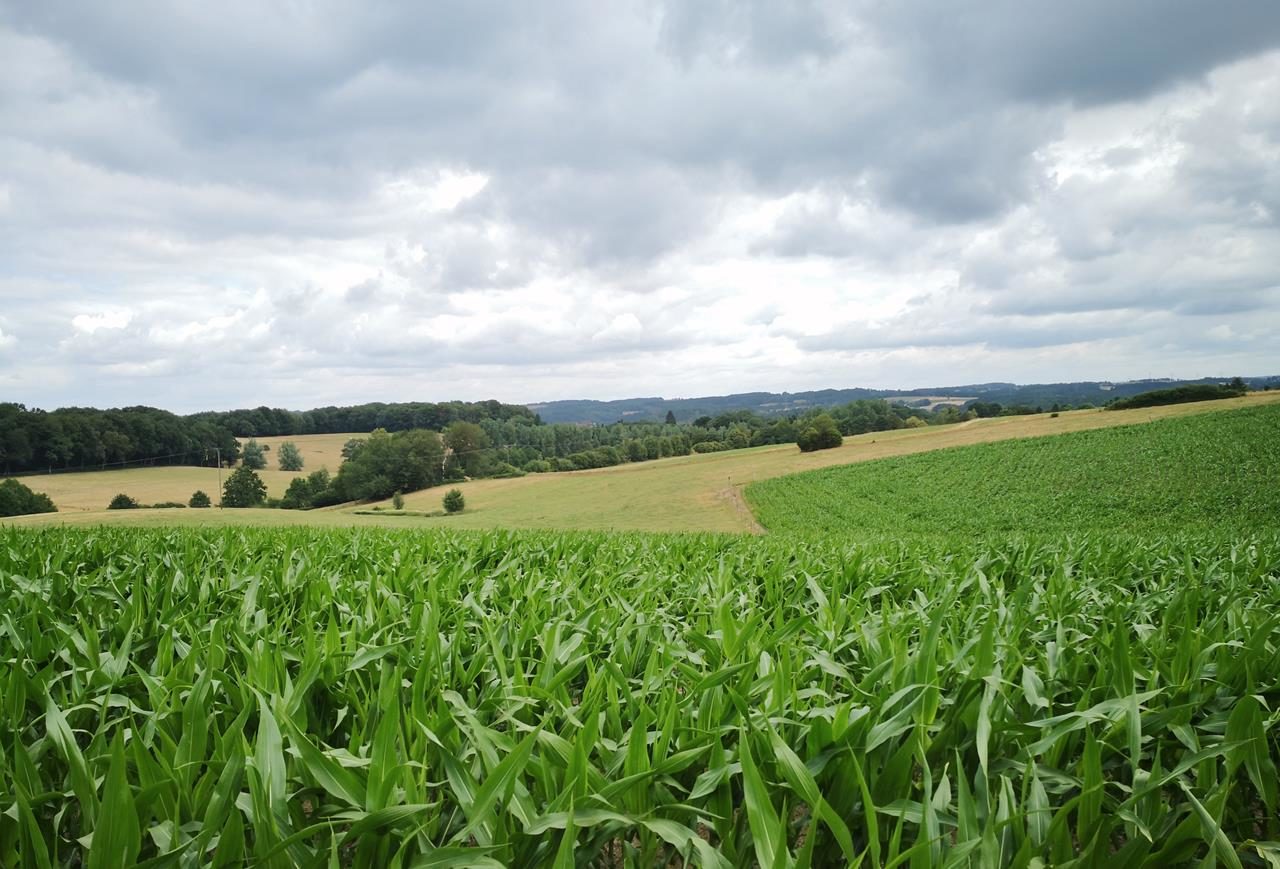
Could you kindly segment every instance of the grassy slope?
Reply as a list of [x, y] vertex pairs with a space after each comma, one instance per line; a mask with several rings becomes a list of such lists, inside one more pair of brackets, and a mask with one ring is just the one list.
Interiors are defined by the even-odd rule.
[[[216, 469], [189, 467], [152, 467], [117, 470], [28, 476], [20, 479], [33, 490], [48, 494], [62, 512], [103, 511], [115, 494], [126, 493], [142, 503], [173, 501], [185, 503], [196, 489], [201, 489], [217, 500], [218, 474]], [[360, 436], [349, 434], [324, 434], [303, 436], [259, 439], [259, 443], [273, 448], [267, 454], [268, 469], [259, 473], [273, 497], [282, 496], [290, 481], [300, 473], [278, 471], [277, 454], [280, 442], [292, 440], [299, 446], [304, 460], [303, 474], [324, 467], [334, 474], [341, 463], [341, 447], [348, 439]], [[230, 472], [223, 470], [223, 479]]]
[[[742, 487], [748, 483], [814, 469], [971, 444], [1080, 431], [1280, 402], [1280, 391], [1220, 401], [1119, 412], [1071, 411], [1052, 419], [1048, 414], [981, 420], [956, 426], [874, 433], [847, 438], [841, 448], [802, 455], [792, 444], [676, 458], [583, 472], [537, 475], [501, 480], [482, 480], [460, 485], [468, 504], [464, 514], [440, 518], [355, 516], [348, 512], [226, 511], [222, 517], [184, 511], [122, 511], [29, 517], [15, 521], [27, 524], [106, 521], [139, 524], [385, 525], [394, 527], [521, 528], [744, 532], [753, 529], [754, 520], [739, 497]], [[407, 510], [438, 510], [444, 487], [407, 495]]]
[[1241, 410], [1157, 421], [1148, 425], [1081, 432], [1051, 439], [1032, 439], [928, 453], [776, 479], [750, 486], [747, 494], [761, 521], [770, 530], [813, 533], [928, 534], [982, 534], [1014, 531], [1067, 532], [1100, 530], [1144, 533], [1221, 530], [1237, 532], [1280, 528], [1280, 403]]

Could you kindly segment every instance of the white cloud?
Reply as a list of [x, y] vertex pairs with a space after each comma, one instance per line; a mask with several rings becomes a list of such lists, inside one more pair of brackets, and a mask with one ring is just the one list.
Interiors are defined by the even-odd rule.
[[92, 334], [101, 329], [124, 329], [133, 319], [132, 311], [124, 310], [111, 310], [93, 314], [80, 314], [73, 317], [71, 323], [74, 329], [80, 332]]

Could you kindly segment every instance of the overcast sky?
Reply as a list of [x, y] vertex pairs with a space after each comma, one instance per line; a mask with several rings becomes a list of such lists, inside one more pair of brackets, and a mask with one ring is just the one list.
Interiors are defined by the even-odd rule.
[[149, 404], [180, 411], [265, 404], [298, 408], [376, 400], [616, 398], [640, 395], [691, 396], [734, 391], [1280, 373], [1280, 4], [1272, 0], [1003, 0], [820, 2], [289, 2], [0, 3], [0, 398], [36, 406]]

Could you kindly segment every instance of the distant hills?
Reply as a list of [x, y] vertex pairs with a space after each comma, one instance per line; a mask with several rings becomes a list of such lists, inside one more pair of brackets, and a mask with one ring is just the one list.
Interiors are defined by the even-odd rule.
[[[1150, 379], [1119, 382], [1095, 381], [1042, 384], [987, 383], [902, 390], [864, 388], [830, 389], [790, 393], [753, 392], [691, 398], [644, 397], [606, 401], [586, 400], [561, 400], [526, 405], [548, 423], [605, 424], [621, 421], [662, 421], [670, 410], [681, 423], [730, 411], [748, 410], [767, 416], [799, 413], [812, 408], [836, 406], [860, 399], [881, 399], [909, 404], [934, 405], [941, 403], [964, 404], [973, 400], [1048, 408], [1055, 404], [1075, 406], [1083, 404], [1102, 405], [1115, 398], [1131, 396], [1152, 390], [1192, 384], [1225, 383], [1230, 377], [1209, 377], [1189, 380], [1171, 379]], [[1251, 387], [1280, 386], [1280, 375], [1243, 377]]]

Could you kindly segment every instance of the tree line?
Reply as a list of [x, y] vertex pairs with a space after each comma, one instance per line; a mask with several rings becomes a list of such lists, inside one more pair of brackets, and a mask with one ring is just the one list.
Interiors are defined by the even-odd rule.
[[379, 428], [392, 432], [422, 429], [440, 431], [454, 421], [477, 423], [487, 420], [521, 419], [533, 423], [538, 421], [537, 415], [526, 406], [503, 404], [493, 399], [476, 402], [453, 401], [440, 403], [420, 402], [388, 403], [375, 402], [351, 406], [329, 406], [303, 411], [294, 411], [266, 407], [194, 414], [188, 419], [214, 424], [235, 433], [239, 437], [258, 437], [357, 432], [370, 432]]
[[399, 431], [419, 428], [439, 430], [456, 421], [474, 422], [518, 418], [537, 423], [537, 416], [526, 407], [485, 401], [465, 402], [384, 404], [373, 403], [349, 407], [326, 407], [308, 411], [291, 411], [262, 407], [252, 410], [198, 413], [184, 416], [155, 408], [140, 406], [105, 410], [75, 407], [46, 411], [14, 403], [0, 403], [0, 471], [7, 475], [74, 470], [93, 470], [142, 465], [184, 465], [213, 466], [220, 459], [224, 465], [234, 466], [241, 457], [239, 438], [375, 430]]

